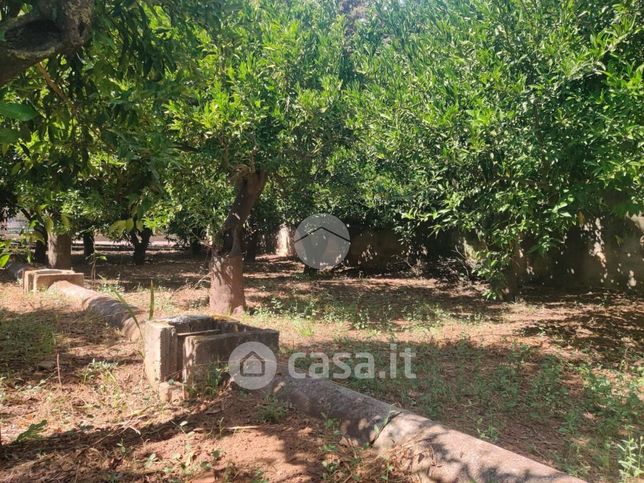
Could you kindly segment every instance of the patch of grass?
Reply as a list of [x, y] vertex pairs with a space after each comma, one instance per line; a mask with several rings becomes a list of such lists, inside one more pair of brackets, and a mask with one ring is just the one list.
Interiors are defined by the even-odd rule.
[[260, 421], [265, 423], [274, 424], [281, 422], [286, 417], [288, 409], [285, 404], [273, 396], [271, 395], [264, 400], [258, 411], [258, 417]]
[[[642, 434], [643, 403], [640, 397], [644, 370], [634, 365], [614, 370], [571, 363], [551, 355], [543, 357], [532, 347], [507, 341], [502, 343], [512, 347], [501, 355], [478, 345], [465, 335], [447, 347], [432, 343], [416, 346], [418, 354], [412, 365], [418, 379], [407, 379], [400, 374], [396, 379], [360, 379], [352, 377], [343, 382], [354, 389], [393, 402], [434, 419], [448, 421], [460, 429], [503, 446], [505, 428], [544, 423], [559, 428], [557, 440], [563, 443], [558, 451], [552, 449], [547, 456], [557, 461], [560, 468], [582, 477], [616, 480], [621, 461], [637, 461], [634, 443]], [[334, 341], [343, 350], [355, 352], [364, 351], [373, 353], [377, 373], [387, 367], [388, 359], [383, 341], [372, 342], [345, 338]], [[623, 463], [631, 469], [636, 463]], [[301, 359], [302, 366], [311, 363]]]
[[127, 404], [127, 399], [123, 392], [117, 379], [114, 374], [114, 370], [118, 367], [118, 363], [114, 362], [92, 360], [81, 372], [82, 382], [92, 387], [112, 408], [122, 410]]
[[30, 314], [20, 315], [12, 319], [4, 318], [0, 313], [0, 364], [7, 370], [15, 370], [20, 367], [30, 366], [54, 354], [56, 344], [55, 339], [54, 324], [47, 319]]
[[409, 481], [409, 475], [399, 468], [396, 462], [383, 457], [368, 449], [348, 444], [344, 441], [337, 421], [326, 418], [325, 423], [324, 444], [322, 448], [323, 454], [321, 463], [323, 468], [322, 481], [335, 482], [361, 481], [368, 482], [380, 481], [393, 482]]
[[304, 337], [313, 337], [315, 334], [315, 324], [310, 321], [303, 319], [297, 319], [293, 321], [293, 325], [295, 329], [298, 334]]

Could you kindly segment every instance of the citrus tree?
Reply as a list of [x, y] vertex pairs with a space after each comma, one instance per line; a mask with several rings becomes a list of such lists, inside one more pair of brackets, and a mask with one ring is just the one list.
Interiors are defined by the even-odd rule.
[[519, 249], [546, 251], [561, 243], [570, 228], [600, 215], [620, 217], [641, 212], [644, 205], [642, 185], [643, 161], [643, 67], [642, 2], [633, 0], [618, 3], [589, 0], [577, 1], [509, 2], [497, 0], [405, 1], [377, 1], [365, 23], [359, 26], [353, 60], [362, 77], [351, 89], [352, 123], [357, 141], [352, 152], [366, 166], [360, 170], [371, 174], [366, 185], [397, 218], [396, 225], [407, 230], [455, 231], [474, 237], [480, 249], [478, 273], [488, 279], [497, 295], [512, 296], [516, 286], [512, 262]]
[[[210, 218], [223, 220], [213, 235], [213, 248], [210, 305], [214, 311], [226, 313], [244, 310], [242, 228], [270, 178], [296, 180], [300, 190], [306, 190], [308, 173], [333, 149], [344, 128], [342, 107], [343, 23], [333, 2], [284, 2], [280, 0], [263, 0], [256, 2], [241, 2], [234, 8], [222, 12], [221, 25], [216, 30], [206, 27], [201, 31], [202, 45], [199, 66], [200, 79], [193, 78], [190, 91], [167, 103], [174, 135], [194, 152], [193, 162], [205, 165], [203, 171], [212, 173], [204, 179], [199, 173], [194, 181], [226, 180], [234, 195], [226, 201], [227, 213]], [[196, 183], [192, 189], [197, 199], [203, 189]]]
[[[163, 172], [174, 157], [175, 148], [163, 122], [163, 106], [185, 80], [177, 78], [178, 58], [190, 63], [191, 29], [200, 22], [207, 22], [217, 10], [215, 5], [209, 11], [196, 2], [138, 2], [116, 0], [95, 5], [90, 40], [72, 55], [66, 50], [26, 71], [0, 90], [0, 143], [2, 158], [11, 179], [4, 187], [6, 203], [27, 213], [46, 228], [54, 251], [58, 245], [55, 241], [62, 235], [66, 253], [69, 249], [75, 220], [83, 219], [82, 226], [106, 223], [105, 216], [127, 231], [135, 246], [135, 259], [140, 262], [151, 227], [145, 225], [145, 214], [161, 196]], [[70, 265], [68, 252], [62, 265]], [[100, 219], [87, 219], [101, 213]], [[52, 251], [50, 258], [60, 256]]]

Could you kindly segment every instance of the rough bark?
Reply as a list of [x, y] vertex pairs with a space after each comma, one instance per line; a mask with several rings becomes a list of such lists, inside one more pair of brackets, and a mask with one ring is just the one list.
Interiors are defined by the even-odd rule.
[[42, 237], [43, 241], [36, 241], [34, 248], [34, 255], [33, 259], [34, 263], [48, 265], [49, 261], [47, 255], [48, 240], [47, 233], [44, 229], [40, 229], [36, 228], [36, 230]]
[[244, 256], [244, 261], [248, 263], [255, 262], [259, 248], [259, 242], [260, 238], [258, 229], [254, 231], [246, 236], [246, 240]]
[[130, 234], [130, 239], [132, 244], [134, 248], [133, 259], [135, 265], [143, 265], [145, 261], [146, 252], [149, 245], [150, 238], [153, 232], [148, 228], [144, 228], [140, 233], [140, 238], [135, 229]]
[[241, 255], [214, 255], [211, 261], [210, 309], [217, 314], [238, 314], [244, 311], [246, 306], [245, 301], [243, 281], [243, 260]]
[[257, 171], [248, 173], [241, 177], [236, 186], [236, 198], [223, 225], [219, 238], [212, 250], [211, 271], [210, 307], [214, 312], [226, 314], [242, 313], [246, 308], [243, 283], [242, 236], [242, 228], [265, 185], [267, 176], [265, 171]]
[[4, 41], [0, 43], [0, 87], [15, 77], [42, 60], [58, 54], [69, 54], [80, 48], [90, 36], [92, 15], [94, 4], [93, 0], [40, 0], [35, 3], [33, 10], [27, 14], [18, 16], [22, 2], [16, 2], [18, 8], [10, 9], [8, 17], [0, 25], [0, 31], [4, 31]]
[[52, 233], [48, 233], [48, 254], [49, 267], [53, 269], [72, 269], [72, 263], [71, 254], [72, 246], [72, 239], [71, 234], [67, 233], [63, 234]]
[[92, 256], [95, 252], [94, 234], [90, 231], [83, 232], [83, 244], [84, 256], [87, 258]]

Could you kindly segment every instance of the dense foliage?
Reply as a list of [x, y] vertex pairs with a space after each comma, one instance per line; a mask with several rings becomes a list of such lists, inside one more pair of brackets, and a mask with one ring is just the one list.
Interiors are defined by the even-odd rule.
[[432, 232], [456, 232], [477, 238], [481, 246], [479, 273], [500, 286], [518, 248], [547, 251], [562, 241], [569, 229], [599, 217], [620, 217], [640, 213], [644, 205], [643, 175], [644, 111], [642, 1], [628, 0], [617, 3], [594, 0], [523, 2], [499, 0], [382, 0], [361, 2], [260, 0], [217, 3], [113, 0], [97, 6], [91, 41], [75, 55], [54, 57], [0, 89], [0, 143], [2, 147], [0, 201], [4, 206], [75, 230], [111, 228], [115, 234], [168, 226], [187, 240], [211, 236], [215, 241], [242, 180], [254, 173], [264, 173], [262, 208], [251, 222], [257, 232], [259, 219], [272, 226], [282, 220], [293, 222], [314, 211], [330, 211], [356, 223], [393, 227], [407, 237]]
[[380, 2], [355, 41], [355, 64], [363, 79], [352, 88], [353, 109], [352, 126], [358, 139], [354, 149], [362, 163], [360, 173], [370, 173], [366, 189], [360, 190], [368, 207], [396, 213], [400, 224], [409, 229], [455, 230], [476, 235], [483, 245], [481, 273], [492, 280], [502, 277], [516, 248], [526, 240], [529, 248], [546, 251], [562, 240], [572, 226], [603, 215], [620, 217], [640, 213], [644, 205], [643, 175], [644, 113], [642, 2], [553, 1], [525, 2], [452, 0], [448, 1]]

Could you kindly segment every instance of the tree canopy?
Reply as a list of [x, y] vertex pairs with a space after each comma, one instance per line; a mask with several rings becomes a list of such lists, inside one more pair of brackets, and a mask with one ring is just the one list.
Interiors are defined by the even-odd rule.
[[[229, 261], [241, 255], [242, 229], [257, 202], [264, 204], [262, 220], [294, 220], [314, 211], [330, 211], [361, 223], [394, 228], [403, 236], [456, 232], [475, 238], [481, 246], [478, 272], [497, 286], [503, 286], [517, 249], [546, 252], [561, 243], [570, 229], [600, 217], [622, 217], [643, 211], [643, 71], [642, 0], [627, 0], [617, 3], [592, 0], [521, 2], [494, 0], [378, 0], [361, 2], [257, 0], [219, 3], [112, 0], [92, 6], [87, 2], [0, 2], [0, 59], [10, 67], [0, 91], [1, 204], [12, 211], [23, 210], [51, 232], [52, 224], [72, 232], [90, 228], [134, 236], [146, 229], [170, 227], [188, 239], [211, 235], [215, 255]], [[24, 65], [6, 56], [20, 38], [11, 24], [36, 17], [58, 31], [56, 48], [46, 55], [36, 54]], [[91, 27], [71, 41], [44, 4], [93, 9]], [[229, 270], [223, 261], [212, 273]]]

